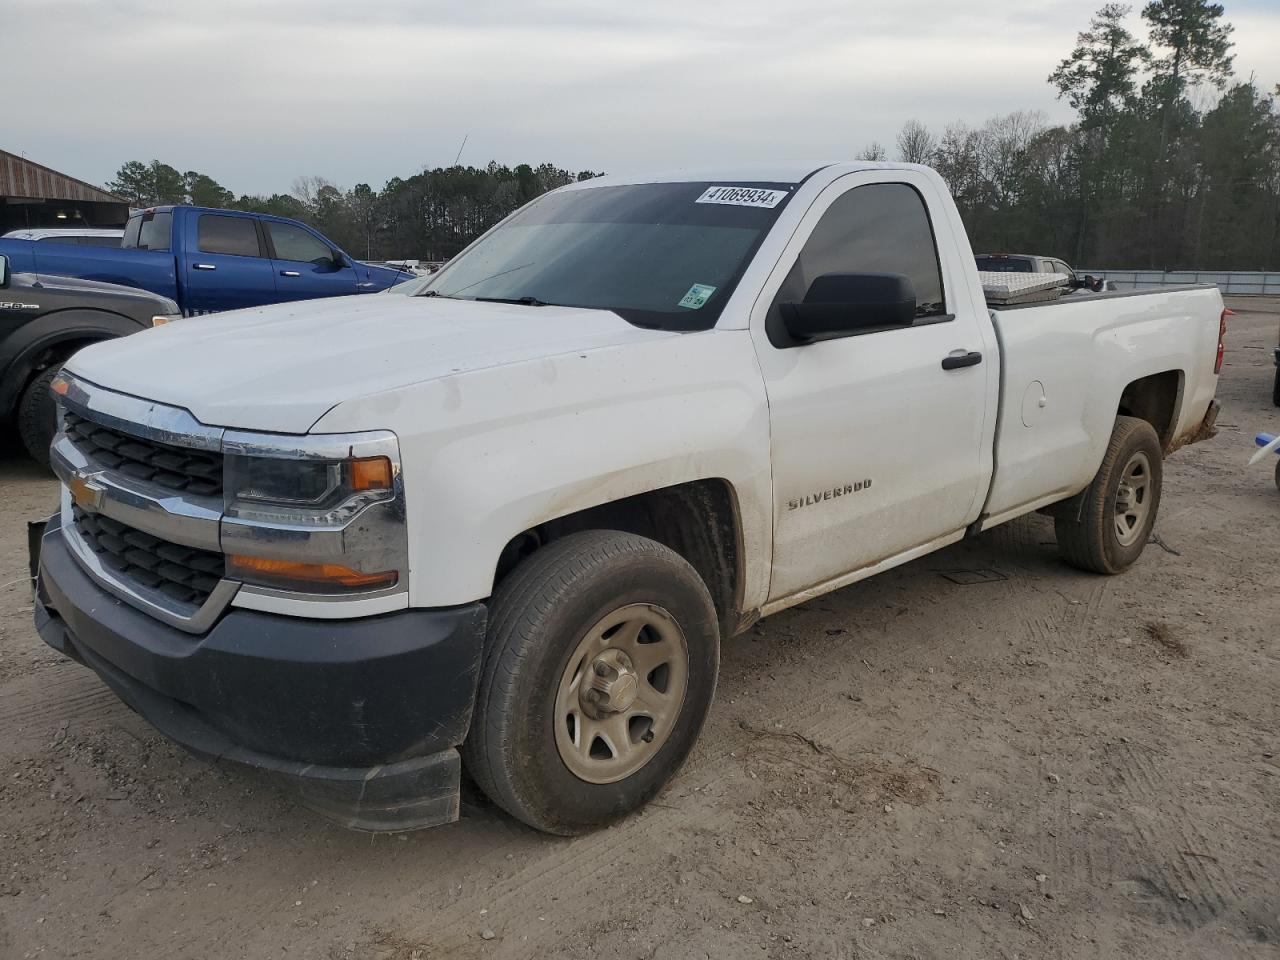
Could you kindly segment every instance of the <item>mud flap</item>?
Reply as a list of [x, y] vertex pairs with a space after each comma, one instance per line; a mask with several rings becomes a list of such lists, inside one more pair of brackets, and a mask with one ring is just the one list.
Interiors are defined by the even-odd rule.
[[47, 520], [29, 521], [27, 525], [29, 562], [30, 586], [33, 600], [37, 594], [41, 546], [46, 527]]

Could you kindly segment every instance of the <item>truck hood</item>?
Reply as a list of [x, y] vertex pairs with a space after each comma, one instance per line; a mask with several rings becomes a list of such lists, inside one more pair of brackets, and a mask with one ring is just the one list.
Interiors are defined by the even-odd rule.
[[125, 338], [94, 344], [76, 354], [66, 368], [101, 387], [184, 408], [208, 426], [303, 434], [330, 409], [343, 402], [416, 383], [501, 365], [670, 337], [678, 334], [635, 327], [610, 311], [550, 306], [538, 307], [435, 298], [365, 295], [277, 305], [181, 320]]
[[154, 314], [180, 314], [179, 306], [171, 299], [137, 288], [100, 281], [65, 276], [27, 274], [32, 283], [38, 285], [37, 289], [75, 293], [84, 293], [102, 301], [133, 302], [146, 305]]

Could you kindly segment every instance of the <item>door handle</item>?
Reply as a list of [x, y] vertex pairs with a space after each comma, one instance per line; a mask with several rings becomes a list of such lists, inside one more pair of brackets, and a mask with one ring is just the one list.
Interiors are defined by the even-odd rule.
[[300, 271], [287, 270], [280, 271], [280, 275], [286, 277], [300, 277]]
[[193, 263], [193, 269], [211, 271], [216, 270], [216, 266], [214, 264], [198, 263]]
[[957, 352], [942, 358], [941, 365], [943, 370], [951, 370], [978, 365], [982, 362], [982, 353], [975, 351], [964, 353]]

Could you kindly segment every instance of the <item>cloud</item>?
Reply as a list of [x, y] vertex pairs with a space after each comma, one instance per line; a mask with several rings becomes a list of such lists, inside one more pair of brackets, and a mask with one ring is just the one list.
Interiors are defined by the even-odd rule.
[[[181, 168], [205, 171], [238, 192], [282, 192], [300, 175], [319, 174], [341, 184], [372, 183], [452, 161], [465, 136], [464, 162], [549, 160], [568, 167], [615, 171], [731, 161], [848, 157], [873, 140], [890, 145], [903, 121], [913, 116], [938, 129], [955, 119], [973, 123], [1016, 109], [1042, 109], [1052, 122], [1070, 118], [1044, 79], [1087, 22], [1096, 3], [1028, 0], [994, 16], [948, 0], [899, 0], [891, 5], [829, 0], [696, 3], [662, 0], [623, 5], [570, 0], [479, 0], [469, 3], [204, 0], [118, 0], [110, 5], [76, 0], [0, 0], [6, 50], [6, 88], [24, 93], [6, 100], [6, 147], [85, 179], [105, 181], [124, 160], [160, 158]], [[1236, 31], [1237, 71], [1269, 86], [1280, 81], [1280, 11], [1242, 3]]]

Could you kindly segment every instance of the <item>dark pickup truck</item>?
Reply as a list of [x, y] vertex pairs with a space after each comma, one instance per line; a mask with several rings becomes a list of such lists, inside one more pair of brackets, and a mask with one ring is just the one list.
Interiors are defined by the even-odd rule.
[[8, 257], [13, 271], [84, 278], [144, 289], [175, 301], [185, 316], [298, 300], [378, 292], [413, 275], [411, 271], [374, 266], [356, 261], [307, 224], [271, 215], [189, 206], [162, 206], [139, 211], [129, 218], [119, 249], [97, 248], [45, 241], [0, 238], [0, 254]]
[[51, 381], [63, 363], [77, 350], [91, 343], [123, 336], [182, 317], [175, 301], [141, 290], [97, 281], [13, 272], [8, 258], [0, 254], [0, 421], [16, 424], [24, 447], [38, 462], [48, 465], [50, 442], [55, 431], [55, 411], [49, 389]]

